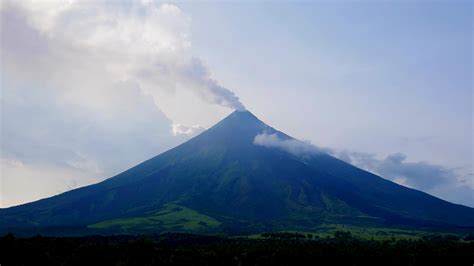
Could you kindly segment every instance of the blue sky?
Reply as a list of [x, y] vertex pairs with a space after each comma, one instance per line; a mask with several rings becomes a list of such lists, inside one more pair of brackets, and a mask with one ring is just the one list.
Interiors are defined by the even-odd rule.
[[[183, 5], [183, 11], [189, 11], [193, 19], [193, 49], [204, 58], [215, 76], [236, 92], [250, 110], [258, 114], [264, 114], [270, 122], [302, 138], [325, 142], [329, 145], [360, 149], [364, 148], [387, 153], [401, 145], [403, 148], [436, 139], [445, 154], [437, 155], [429, 146], [426, 152], [415, 152], [416, 159], [435, 160], [439, 163], [472, 162], [471, 132], [472, 128], [472, 10], [467, 3], [450, 4], [446, 3], [387, 3], [381, 4], [340, 2], [336, 4], [287, 4], [277, 3], [249, 4], [201, 4]], [[382, 145], [377, 143], [372, 147], [375, 135], [401, 142]], [[342, 139], [335, 137], [347, 134], [359, 139], [346, 138]], [[351, 146], [355, 141], [361, 141], [361, 146]], [[270, 94], [273, 100], [266, 101]], [[309, 124], [308, 116], [313, 119]]]
[[463, 175], [473, 173], [472, 106], [472, 6], [469, 2], [360, 2], [333, 2], [301, 3], [191, 4], [182, 5], [183, 10], [192, 16], [193, 49], [204, 58], [212, 71], [228, 87], [233, 89], [251, 111], [265, 117], [265, 121], [297, 137], [334, 148], [363, 151], [383, 156], [395, 152], [404, 152], [410, 161], [426, 161], [454, 168], [463, 167]]
[[334, 155], [399, 183], [419, 189], [451, 201], [474, 206], [472, 46], [472, 3], [468, 1], [405, 1], [225, 2], [103, 1], [70, 3], [66, 1], [37, 2], [4, 1], [2, 5], [2, 130], [1, 153], [2, 173], [0, 207], [30, 201], [102, 180], [175, 145], [213, 125], [239, 105], [239, 99], [252, 112], [268, 124], [295, 137], [332, 150]]

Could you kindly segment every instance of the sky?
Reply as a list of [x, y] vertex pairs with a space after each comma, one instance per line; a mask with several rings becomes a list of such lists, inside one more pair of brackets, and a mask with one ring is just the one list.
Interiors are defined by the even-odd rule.
[[473, 103], [472, 62], [473, 7], [471, 1], [325, 1], [303, 2], [271, 1], [254, 2], [104, 1], [7, 1], [0, 3], [1, 108], [0, 207], [14, 206], [104, 180], [140, 162], [171, 148], [210, 127], [235, 109], [248, 109], [266, 123], [300, 140], [323, 149], [341, 159], [403, 185], [424, 191], [446, 200], [474, 207]]

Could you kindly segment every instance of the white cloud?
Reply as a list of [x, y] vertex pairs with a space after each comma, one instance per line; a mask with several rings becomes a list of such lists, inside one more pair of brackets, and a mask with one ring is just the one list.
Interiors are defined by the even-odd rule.
[[10, 206], [35, 200], [47, 196], [51, 196], [75, 188], [96, 182], [98, 176], [82, 170], [78, 168], [73, 168], [66, 166], [61, 166], [38, 162], [32, 163], [24, 163], [20, 161], [7, 159], [0, 159], [0, 175], [2, 176], [0, 184], [0, 206]]
[[275, 148], [283, 150], [296, 156], [304, 156], [313, 154], [323, 152], [321, 149], [309, 143], [303, 142], [295, 139], [289, 138], [285, 138], [281, 137], [276, 133], [269, 134], [263, 133], [255, 136], [253, 144], [257, 145], [271, 148]]
[[[41, 1], [26, 1], [14, 2], [6, 1], [2, 6], [2, 34], [5, 40], [2, 44], [9, 75], [15, 75], [24, 79], [25, 66], [29, 74], [47, 78], [59, 88], [65, 82], [71, 86], [71, 79], [81, 84], [80, 96], [85, 97], [92, 91], [97, 91], [97, 86], [84, 87], [86, 80], [83, 71], [89, 68], [88, 74], [95, 73], [100, 74], [100, 80], [132, 80], [138, 82], [143, 90], [154, 97], [156, 102], [160, 102], [160, 96], [163, 91], [172, 91], [178, 88], [191, 90], [202, 99], [208, 102], [236, 109], [244, 108], [234, 93], [218, 84], [211, 76], [209, 71], [198, 58], [193, 57], [188, 50], [191, 46], [189, 29], [191, 20], [177, 7], [169, 4], [156, 5], [151, 3], [145, 5], [133, 1], [126, 4], [117, 2], [104, 2], [100, 1], [95, 4], [87, 2]], [[66, 67], [59, 75], [56, 70]]]
[[[234, 93], [218, 84], [200, 60], [191, 55], [190, 20], [177, 6], [168, 4], [157, 5], [152, 1], [134, 1], [126, 2], [104, 1], [91, 2], [71, 1], [7, 1], [0, 3], [1, 100], [1, 122], [2, 198], [1, 207], [47, 196], [69, 189], [71, 180], [80, 185], [104, 179], [169, 148], [186, 139], [190, 134], [185, 134], [180, 137], [172, 136], [173, 123], [158, 106], [178, 90], [188, 91], [204, 102], [239, 109], [243, 107]], [[27, 187], [15, 186], [14, 181], [18, 184], [36, 184]], [[193, 105], [179, 108], [193, 110]]]
[[472, 175], [467, 175], [460, 172], [456, 169], [447, 168], [443, 166], [424, 162], [409, 162], [406, 155], [401, 153], [390, 154], [383, 159], [378, 159], [375, 155], [366, 153], [345, 151], [336, 152], [332, 151], [333, 155], [345, 161], [363, 169], [377, 174], [401, 185], [424, 191], [450, 201], [470, 206], [474, 206], [474, 179]]
[[332, 149], [318, 147], [311, 144], [294, 139], [290, 139], [280, 136], [276, 133], [271, 134], [263, 133], [254, 137], [254, 144], [266, 147], [279, 149], [299, 157], [304, 157], [320, 153], [327, 153], [360, 168], [376, 174], [382, 177], [404, 186], [420, 190], [453, 202], [470, 206], [474, 206], [474, 176], [457, 173], [456, 169], [452, 169], [437, 165], [424, 162], [407, 162], [407, 156], [401, 153], [396, 153], [388, 155], [385, 159], [378, 159], [372, 154], [348, 151], [336, 151]]
[[172, 129], [173, 135], [175, 136], [179, 136], [184, 135], [190, 137], [196, 136], [206, 130], [205, 128], [199, 125], [192, 125], [192, 126], [180, 124], [179, 123], [177, 124], [173, 124]]

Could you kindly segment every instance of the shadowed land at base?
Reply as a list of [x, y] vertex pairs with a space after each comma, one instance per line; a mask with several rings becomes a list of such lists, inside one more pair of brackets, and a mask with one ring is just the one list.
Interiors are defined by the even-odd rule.
[[[0, 238], [0, 263], [7, 265], [116, 265], [120, 264], [135, 265], [280, 265], [341, 263], [351, 265], [470, 265], [474, 259], [474, 235], [432, 234], [418, 235], [416, 239], [391, 238], [384, 240], [365, 239], [354, 236], [348, 231], [339, 230], [330, 235], [307, 234], [292, 232], [265, 233], [251, 237], [226, 237], [171, 233], [159, 235], [131, 236], [120, 235], [110, 236], [62, 237], [61, 238], [37, 236], [29, 238], [16, 238], [12, 233]], [[389, 235], [390, 232], [379, 231]]]

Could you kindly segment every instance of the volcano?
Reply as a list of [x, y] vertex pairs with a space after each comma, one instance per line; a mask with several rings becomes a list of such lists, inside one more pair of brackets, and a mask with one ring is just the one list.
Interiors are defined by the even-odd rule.
[[[235, 111], [207, 131], [180, 145], [100, 183], [73, 190], [59, 195], [23, 205], [0, 210], [0, 230], [7, 231], [42, 232], [46, 230], [58, 230], [62, 232], [99, 233], [133, 233], [174, 231], [215, 233], [224, 232], [257, 232], [281, 230], [310, 230], [324, 224], [347, 224], [363, 226], [418, 227], [442, 228], [474, 227], [474, 209], [448, 202], [419, 191], [405, 187], [353, 166], [322, 151], [310, 150], [289, 150], [284, 147], [287, 143], [303, 143], [265, 124], [248, 111]], [[261, 145], [255, 140], [263, 134], [281, 142], [285, 145]]]

